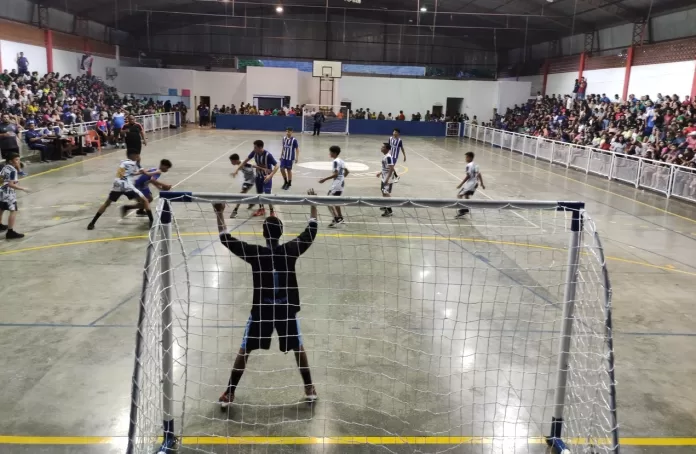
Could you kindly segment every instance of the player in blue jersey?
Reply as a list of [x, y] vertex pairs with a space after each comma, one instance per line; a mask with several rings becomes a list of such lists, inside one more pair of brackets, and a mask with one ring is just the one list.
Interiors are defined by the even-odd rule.
[[[233, 174], [235, 178], [237, 173], [253, 160], [252, 166], [256, 168], [256, 176], [255, 183], [257, 194], [271, 194], [272, 186], [272, 179], [277, 172], [279, 167], [277, 162], [271, 153], [264, 149], [264, 143], [261, 139], [254, 141], [254, 149]], [[265, 216], [265, 209], [262, 203], [260, 208], [252, 215], [256, 217], [261, 216]], [[273, 206], [269, 205], [271, 216], [275, 216]]]
[[[389, 145], [390, 149], [389, 153], [392, 158], [394, 167], [396, 165], [401, 152], [403, 152], [404, 162], [406, 162], [406, 154], [404, 146], [402, 141], [400, 138], [400, 131], [397, 127], [393, 131], [392, 137], [389, 138]], [[394, 183], [398, 182], [400, 178], [394, 169]]]
[[97, 221], [110, 205], [124, 195], [130, 200], [137, 199], [142, 203], [148, 217], [152, 226], [153, 216], [149, 206], [149, 202], [138, 189], [136, 189], [134, 184], [136, 177], [142, 174], [148, 175], [148, 172], [142, 169], [139, 163], [141, 155], [134, 150], [127, 150], [127, 159], [121, 162], [117, 170], [116, 176], [107, 199], [100, 207], [92, 220], [87, 227], [88, 230], [93, 230]]
[[121, 109], [114, 113], [112, 117], [112, 123], [114, 142], [117, 147], [125, 147], [124, 142], [123, 144], [122, 130], [125, 124], [126, 118], [125, 109]]
[[292, 181], [292, 171], [293, 163], [299, 162], [299, 145], [297, 139], [293, 137], [293, 129], [289, 127], [286, 130], [286, 134], [282, 139], [282, 148], [280, 160], [280, 170], [284, 180], [283, 190], [287, 190], [291, 187]]
[[[152, 193], [150, 187], [151, 184], [161, 190], [171, 190], [171, 185], [158, 181], [161, 175], [169, 171], [172, 167], [172, 162], [166, 159], [162, 159], [158, 168], [150, 168], [146, 170], [147, 174], [142, 174], [135, 179], [134, 184], [135, 188], [151, 203], [153, 199]], [[133, 205], [125, 205], [121, 207], [121, 216], [125, 217], [130, 210], [137, 209], [136, 215], [141, 216], [146, 216], [147, 214], [142, 203], [140, 202]]]

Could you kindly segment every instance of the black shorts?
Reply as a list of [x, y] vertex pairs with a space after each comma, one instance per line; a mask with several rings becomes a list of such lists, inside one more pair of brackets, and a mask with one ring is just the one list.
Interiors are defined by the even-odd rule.
[[0, 202], [0, 211], [18, 211], [18, 205], [16, 201], [10, 203], [6, 202]]
[[303, 344], [298, 320], [293, 316], [284, 319], [272, 320], [256, 320], [254, 316], [250, 316], [247, 322], [244, 333], [242, 343], [240, 347], [248, 353], [254, 350], [260, 349], [269, 350], [271, 343], [271, 337], [275, 329], [278, 334], [280, 351], [284, 352], [291, 351], [297, 351]]
[[0, 152], [2, 159], [5, 160], [10, 154], [15, 153], [18, 155], [20, 154], [20, 150], [17, 148], [3, 148]]
[[130, 144], [127, 142], [124, 144], [126, 145], [127, 153], [134, 152], [138, 154], [140, 154], [142, 149], [142, 144]]
[[387, 183], [381, 182], [381, 186], [380, 188], [383, 194], [391, 194], [393, 185], [393, 183], [385, 184]]
[[142, 195], [143, 194], [139, 194], [135, 191], [130, 190], [132, 191], [127, 191], [123, 192], [119, 191], [112, 191], [109, 193], [108, 200], [112, 202], [114, 202], [118, 201], [121, 196], [125, 195], [128, 199], [128, 200], [139, 199]]
[[113, 129], [113, 133], [114, 137], [120, 137], [121, 135], [122, 128], [114, 127]]

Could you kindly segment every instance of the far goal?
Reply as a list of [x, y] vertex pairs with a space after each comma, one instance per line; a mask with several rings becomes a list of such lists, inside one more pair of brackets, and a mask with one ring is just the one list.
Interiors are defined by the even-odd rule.
[[[582, 202], [324, 197], [162, 192], [147, 249], [140, 303], [133, 379], [128, 454], [268, 452], [509, 453], [570, 453], [619, 454], [611, 315], [611, 289], [600, 237]], [[237, 204], [272, 204], [283, 225], [279, 244], [280, 226], [258, 218], [229, 219], [229, 211]], [[340, 206], [347, 222], [338, 229], [328, 229], [329, 206]], [[462, 209], [470, 210], [464, 219], [453, 218]], [[382, 216], [387, 206], [393, 216]]]
[[316, 134], [349, 134], [349, 113], [345, 106], [337, 105], [324, 105], [308, 104], [303, 107], [303, 113], [302, 132]]

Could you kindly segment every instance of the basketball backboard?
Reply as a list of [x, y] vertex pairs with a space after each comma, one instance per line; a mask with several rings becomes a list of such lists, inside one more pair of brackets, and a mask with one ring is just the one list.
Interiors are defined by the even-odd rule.
[[334, 78], [342, 78], [342, 62], [334, 61], [313, 61], [313, 77]]

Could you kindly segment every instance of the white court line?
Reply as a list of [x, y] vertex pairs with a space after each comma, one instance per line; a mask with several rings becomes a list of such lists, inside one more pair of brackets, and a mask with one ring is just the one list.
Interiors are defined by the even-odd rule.
[[[419, 153], [413, 148], [411, 148], [412, 151], [419, 156], [437, 167], [446, 173], [450, 175], [458, 181], [462, 179], [451, 172], [428, 158]], [[527, 218], [516, 212], [516, 211], [512, 210], [512, 213], [532, 225], [536, 228], [540, 229], [540, 227]], [[483, 191], [479, 190], [480, 193], [489, 200], [493, 200], [493, 198], [488, 195]]]

